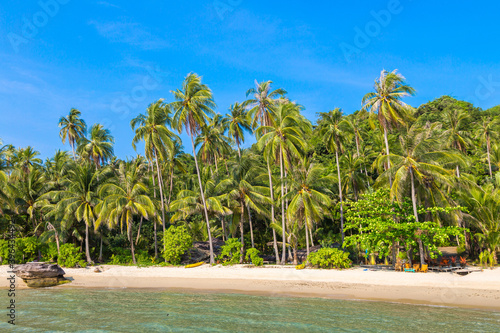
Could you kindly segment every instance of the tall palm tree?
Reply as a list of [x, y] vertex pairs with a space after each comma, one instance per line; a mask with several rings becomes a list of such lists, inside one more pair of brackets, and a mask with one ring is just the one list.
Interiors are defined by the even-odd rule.
[[367, 186], [369, 183], [368, 177], [363, 173], [363, 169], [364, 159], [355, 155], [348, 151], [346, 155], [345, 153], [340, 159], [340, 162], [344, 171], [344, 176], [343, 180], [344, 186], [346, 193], [351, 189], [354, 196], [354, 200], [358, 202], [359, 192], [366, 190]]
[[[328, 195], [332, 192], [327, 188], [332, 179], [330, 176], [323, 176], [325, 172], [324, 168], [317, 164], [308, 162], [307, 159], [303, 159], [301, 165], [292, 173], [290, 189], [287, 195], [291, 200], [287, 212], [290, 221], [296, 221], [300, 226], [304, 224], [305, 232], [307, 257], [309, 254], [309, 235], [312, 231], [313, 226], [324, 217], [323, 216], [328, 214], [328, 210], [331, 205], [331, 201]], [[296, 264], [296, 250], [294, 250], [294, 261]]]
[[[411, 118], [409, 115], [410, 107], [402, 101], [402, 97], [413, 96], [415, 92], [414, 88], [406, 84], [404, 77], [395, 70], [391, 72], [382, 69], [380, 76], [375, 82], [374, 86], [375, 92], [367, 93], [362, 100], [362, 108], [370, 111], [371, 116], [377, 115], [379, 125], [383, 128], [386, 148], [386, 155], [390, 154], [387, 134], [393, 127], [404, 124], [407, 118]], [[390, 159], [387, 159], [388, 169], [391, 169]], [[392, 185], [392, 179], [388, 180]]]
[[109, 160], [113, 157], [113, 149], [114, 139], [109, 130], [104, 128], [102, 124], [93, 124], [89, 132], [90, 139], [88, 139], [85, 137], [80, 138], [78, 142], [78, 148], [77, 150], [80, 156], [87, 156], [88, 159], [93, 161], [96, 167], [99, 168]]
[[[159, 161], [167, 155], [167, 150], [172, 149], [176, 140], [180, 141], [180, 138], [166, 127], [171, 124], [170, 109], [168, 105], [164, 103], [163, 98], [153, 103], [146, 109], [146, 114], [140, 114], [135, 118], [131, 120], [131, 126], [135, 133], [132, 143], [133, 148], [136, 149], [136, 144], [140, 141], [144, 141], [145, 147], [145, 155], [151, 166], [152, 171], [154, 169], [153, 162], [155, 163], [160, 197], [162, 216], [162, 224], [164, 235], [166, 231], [165, 220], [165, 199], [163, 188], [163, 184]], [[156, 220], [153, 224], [154, 228], [155, 258], [157, 258], [157, 241]], [[152, 172], [153, 188], [155, 185], [154, 172]], [[156, 188], [154, 192], [156, 198]]]
[[245, 140], [244, 135], [244, 131], [248, 131], [251, 132], [252, 130], [250, 118], [247, 112], [246, 113], [245, 105], [237, 102], [230, 106], [230, 112], [227, 116], [227, 120], [229, 124], [228, 131], [229, 138], [231, 138], [236, 144], [239, 158], [241, 159], [241, 155], [240, 146]]
[[319, 113], [320, 118], [318, 121], [318, 128], [323, 139], [323, 142], [325, 142], [330, 153], [335, 153], [337, 170], [340, 204], [341, 226], [341, 230], [342, 244], [344, 241], [344, 223], [343, 200], [340, 168], [339, 161], [339, 152], [342, 153], [344, 149], [344, 144], [348, 131], [348, 124], [343, 118], [341, 109], [337, 108], [327, 113]]
[[139, 159], [134, 162], [130, 163], [121, 162], [117, 171], [117, 179], [116, 183], [108, 183], [102, 186], [100, 190], [100, 196], [104, 198], [102, 202], [97, 205], [96, 210], [99, 214], [99, 218], [94, 222], [96, 231], [101, 223], [105, 222], [110, 229], [119, 224], [121, 226], [126, 225], [127, 235], [131, 248], [133, 263], [136, 264], [134, 245], [132, 234], [132, 229], [134, 216], [140, 216], [147, 220], [151, 217], [154, 217], [155, 205], [148, 195], [148, 189], [146, 185], [141, 182], [141, 172], [142, 170]]
[[308, 121], [300, 115], [300, 107], [293, 103], [281, 103], [274, 108], [272, 122], [270, 126], [261, 126], [257, 129], [256, 133], [259, 138], [258, 143], [258, 148], [264, 151], [264, 157], [269, 161], [279, 161], [281, 186], [282, 229], [282, 237], [283, 241], [282, 248], [282, 258], [281, 263], [284, 264], [286, 256], [286, 245], [285, 200], [284, 185], [285, 181], [284, 172], [285, 169], [290, 170], [293, 158], [300, 159], [304, 154], [306, 147], [305, 133], [310, 132], [312, 127], [309, 121]]
[[68, 140], [72, 150], [74, 159], [76, 160], [75, 147], [76, 142], [81, 138], [85, 136], [86, 128], [86, 124], [84, 120], [80, 118], [81, 114], [79, 110], [72, 108], [69, 113], [68, 117], [62, 117], [59, 119], [60, 135], [63, 144]]
[[12, 164], [18, 168], [18, 170], [22, 171], [25, 173], [29, 173], [32, 168], [41, 168], [42, 161], [38, 156], [41, 154], [30, 146], [29, 146], [25, 148], [20, 148], [16, 150], [13, 156], [12, 160]]
[[[252, 122], [252, 128], [255, 129], [258, 125], [263, 126], [271, 126], [273, 117], [272, 113], [276, 103], [284, 101], [287, 93], [284, 89], [281, 88], [271, 91], [271, 87], [272, 81], [267, 81], [260, 83], [255, 79], [255, 87], [248, 90], [246, 94], [247, 98], [251, 95], [253, 96], [242, 104], [250, 107], [248, 115]], [[271, 161], [267, 159], [267, 164], [271, 201], [273, 202], [271, 206], [271, 223], [274, 223], [275, 217], [274, 189], [273, 185], [271, 167]], [[279, 263], [279, 255], [275, 230], [273, 227], [273, 245], [275, 252], [276, 262]], [[283, 230], [283, 234], [286, 234], [286, 230]]]
[[480, 123], [478, 127], [477, 136], [482, 143], [486, 145], [487, 153], [487, 160], [489, 169], [489, 173], [490, 177], [493, 177], [492, 171], [491, 158], [491, 139], [498, 140], [499, 138], [500, 118], [491, 119], [491, 117], [487, 117]]
[[212, 238], [210, 230], [210, 224], [203, 189], [195, 146], [194, 139], [200, 132], [202, 126], [206, 124], [208, 117], [214, 114], [213, 108], [216, 107], [211, 90], [206, 85], [201, 83], [201, 77], [194, 73], [190, 73], [185, 79], [183, 83], [182, 88], [172, 92], [176, 100], [170, 104], [175, 113], [172, 120], [172, 126], [180, 133], [182, 133], [183, 126], [191, 139], [192, 147], [198, 179], [200, 192], [202, 199], [209, 238], [210, 254], [210, 261], [213, 265], [214, 261]]

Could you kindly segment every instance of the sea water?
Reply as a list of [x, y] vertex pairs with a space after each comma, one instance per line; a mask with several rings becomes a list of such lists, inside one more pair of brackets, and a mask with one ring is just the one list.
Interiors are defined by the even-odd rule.
[[42, 289], [19, 290], [16, 296], [16, 326], [9, 325], [4, 314], [0, 327], [0, 332], [223, 332], [428, 332], [500, 332], [500, 312], [368, 301], [335, 300], [330, 299], [272, 296], [260, 296], [203, 292], [184, 292], [157, 290], [111, 289], [70, 289], [50, 288]]

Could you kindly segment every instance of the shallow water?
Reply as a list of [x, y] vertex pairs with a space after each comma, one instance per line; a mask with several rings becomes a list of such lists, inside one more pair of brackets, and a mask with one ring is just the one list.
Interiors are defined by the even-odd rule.
[[4, 314], [0, 326], [0, 331], [27, 332], [183, 332], [299, 332], [409, 332], [500, 332], [500, 313], [456, 308], [423, 306], [381, 302], [336, 300], [316, 298], [276, 297], [231, 294], [199, 293], [185, 293], [169, 291], [118, 289], [56, 289], [20, 290], [16, 299], [17, 309], [16, 326], [8, 325]]

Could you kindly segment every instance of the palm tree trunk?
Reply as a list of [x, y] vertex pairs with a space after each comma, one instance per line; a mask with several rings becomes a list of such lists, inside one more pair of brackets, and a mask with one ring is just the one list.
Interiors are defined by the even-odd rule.
[[140, 223], [138, 229], [135, 245], [137, 245], [140, 237], [140, 233], [143, 221], [143, 216], [141, 215], [140, 219]]
[[[413, 167], [411, 165], [410, 170], [411, 188], [411, 192], [412, 200], [414, 215], [417, 223], [419, 222], [418, 215], [417, 205], [416, 200], [415, 188], [413, 171]], [[418, 236], [417, 234], [417, 242], [419, 246], [419, 252], [421, 265], [425, 265], [425, 258], [423, 245], [420, 233]], [[421, 229], [417, 231], [421, 232]]]
[[103, 238], [101, 234], [100, 241], [100, 248], [98, 260], [100, 262], [102, 262], [103, 258], [102, 252], [103, 248]]
[[305, 223], [306, 245], [306, 262], [307, 262], [310, 252], [309, 240], [308, 227], [307, 221], [306, 219]]
[[295, 242], [293, 249], [293, 264], [296, 265], [298, 264], [297, 249], [297, 242]]
[[457, 178], [460, 178], [460, 170], [458, 164], [456, 167], [456, 172]]
[[134, 244], [133, 240], [132, 231], [133, 222], [130, 222], [128, 228], [128, 233], [127, 231], [129, 241], [131, 246], [131, 252], [134, 266], [135, 265], [137, 264], [136, 261], [134, 248]]
[[237, 145], [237, 149], [239, 158], [241, 161], [241, 154], [240, 147], [238, 141], [236, 141]]
[[249, 221], [250, 232], [251, 238], [251, 245], [253, 249], [255, 247], [254, 242], [253, 227], [252, 222], [252, 218], [250, 208], [247, 204], [248, 215]]
[[411, 165], [410, 170], [411, 189], [411, 197], [413, 206], [413, 210], [416, 222], [419, 222], [418, 215], [417, 205], [416, 200], [415, 188], [413, 171], [413, 167]]
[[487, 157], [489, 169], [489, 173], [491, 178], [493, 177], [492, 174], [492, 169], [490, 157], [490, 139], [488, 135], [487, 138]]
[[283, 153], [280, 145], [280, 167], [281, 189], [281, 194], [282, 226], [282, 255], [281, 264], [283, 265], [285, 264], [286, 252], [286, 234], [285, 213], [284, 197], [283, 170]]
[[91, 260], [89, 248], [89, 227], [87, 222], [86, 224], [85, 241], [85, 248], [87, 263], [91, 263], [92, 260]]
[[210, 258], [210, 263], [213, 264], [215, 263], [214, 258], [212, 239], [209, 220], [206, 204], [205, 199], [205, 197], [202, 185], [200, 173], [196, 154], [193, 136], [192, 133], [190, 136], [192, 144], [193, 154], [195, 162], [200, 190], [204, 211], [207, 227], [208, 236], [209, 240]]
[[[389, 147], [387, 130], [385, 126], [384, 127], [384, 137], [386, 148], [387, 159], [388, 165], [388, 171], [391, 167], [390, 160], [390, 156]], [[389, 172], [389, 178], [390, 188], [392, 188], [392, 178]]]
[[309, 233], [310, 235], [311, 246], [315, 247], [313, 246], [315, 246], [314, 243], [313, 239], [313, 235], [312, 228]]
[[[157, 239], [157, 231], [156, 220], [154, 219], [153, 218], [154, 236], [154, 241], [155, 257], [154, 255], [155, 260], [156, 260], [158, 256]], [[151, 162], [150, 165], [150, 169], [152, 174], [153, 190], [154, 197], [156, 200], [156, 190], [155, 183], [154, 168]]]
[[[268, 160], [267, 162], [268, 174], [269, 178], [270, 190], [270, 195], [272, 203], [271, 206], [271, 215], [272, 223], [274, 223], [274, 191], [272, 179], [272, 175], [270, 165]], [[277, 242], [276, 232], [274, 228], [272, 228], [273, 236], [273, 246], [275, 251], [276, 263], [277, 264], [278, 264], [279, 258], [279, 252]]]
[[[163, 193], [163, 184], [162, 177], [160, 171], [158, 158], [158, 154], [157, 154], [155, 149], [153, 147], [153, 152], [155, 156], [155, 159], [157, 171], [158, 182], [160, 194], [161, 207], [162, 211], [162, 219], [163, 235], [167, 234], [166, 233], [165, 226], [165, 205]], [[164, 246], [164, 252], [165, 250], [165, 244]]]
[[221, 220], [221, 224], [223, 232], [222, 237], [223, 237], [223, 241], [225, 242], [227, 238], [226, 232], [225, 221], [225, 217], [222, 217]]
[[245, 206], [243, 200], [240, 200], [241, 209], [240, 228], [241, 245], [242, 244], [240, 251], [240, 264], [243, 263], [244, 253], [244, 212]]
[[74, 161], [76, 161], [76, 155], [74, 146], [74, 142], [71, 140], [69, 140], [70, 146], [71, 146], [73, 155]]
[[340, 200], [340, 204], [341, 222], [341, 232], [342, 246], [343, 248], [344, 238], [344, 225], [343, 206], [343, 198], [342, 194], [341, 177], [339, 164], [338, 149], [336, 151], [336, 161], [338, 177], [339, 196]]

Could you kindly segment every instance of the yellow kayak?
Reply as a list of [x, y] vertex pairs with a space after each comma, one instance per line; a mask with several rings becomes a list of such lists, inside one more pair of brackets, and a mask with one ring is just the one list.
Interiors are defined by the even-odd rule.
[[306, 268], [305, 267], [305, 263], [303, 263], [301, 264], [296, 266], [296, 269], [299, 270]]
[[197, 262], [199, 263], [190, 264], [185, 266], [185, 268], [191, 268], [200, 266], [205, 263], [203, 262]]

